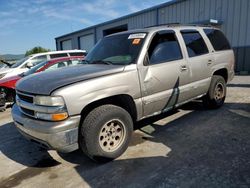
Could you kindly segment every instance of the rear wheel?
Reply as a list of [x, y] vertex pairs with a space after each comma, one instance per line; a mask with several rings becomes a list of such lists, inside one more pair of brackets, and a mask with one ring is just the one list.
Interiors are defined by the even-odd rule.
[[127, 111], [120, 107], [112, 105], [104, 105], [99, 107], [98, 107], [93, 110], [88, 114], [84, 120], [80, 129], [79, 140], [79, 144], [82, 151], [92, 159], [96, 161], [103, 162], [109, 161], [114, 159], [118, 157], [127, 149], [131, 136], [133, 129], [133, 122], [130, 115]]
[[218, 75], [213, 75], [212, 78], [209, 90], [207, 94], [203, 97], [203, 102], [205, 106], [209, 108], [214, 109], [221, 107], [224, 103], [226, 95], [226, 85], [225, 81], [223, 77]]

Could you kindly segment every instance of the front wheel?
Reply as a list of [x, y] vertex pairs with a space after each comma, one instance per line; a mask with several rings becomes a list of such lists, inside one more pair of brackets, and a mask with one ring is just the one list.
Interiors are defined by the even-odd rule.
[[203, 97], [203, 102], [205, 106], [209, 108], [214, 109], [221, 107], [224, 103], [226, 95], [226, 86], [225, 79], [221, 76], [217, 75], [213, 75], [212, 78], [209, 90], [207, 94]]
[[114, 159], [118, 157], [127, 149], [131, 136], [133, 129], [133, 123], [132, 119], [130, 115], [127, 111], [120, 107], [112, 105], [104, 105], [99, 107], [98, 107], [91, 111], [86, 117], [83, 121], [82, 125], [80, 129], [79, 138], [79, 144], [82, 151], [92, 159], [96, 161], [103, 162], [109, 161]]

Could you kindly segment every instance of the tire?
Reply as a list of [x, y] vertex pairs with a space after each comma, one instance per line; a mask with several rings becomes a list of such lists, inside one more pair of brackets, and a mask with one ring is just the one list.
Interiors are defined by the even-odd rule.
[[133, 123], [132, 119], [130, 115], [127, 111], [120, 107], [112, 105], [104, 105], [94, 109], [87, 115], [82, 124], [80, 128], [79, 137], [79, 145], [81, 150], [89, 157], [95, 161], [100, 162], [107, 162], [112, 160], [120, 156], [127, 148], [132, 134], [133, 128]]
[[226, 96], [226, 84], [225, 79], [221, 76], [217, 75], [213, 75], [212, 78], [208, 93], [203, 97], [203, 103], [205, 107], [212, 109], [216, 109], [222, 106], [224, 103]]

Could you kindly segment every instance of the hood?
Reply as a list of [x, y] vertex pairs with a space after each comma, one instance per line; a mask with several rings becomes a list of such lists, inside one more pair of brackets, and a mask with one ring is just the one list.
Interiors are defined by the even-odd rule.
[[0, 74], [4, 74], [12, 71], [14, 69], [8, 68], [3, 68], [1, 69], [0, 70]]
[[1, 86], [4, 87], [2, 86], [9, 88], [13, 88], [14, 90], [15, 86], [15, 83], [23, 77], [17, 76], [12, 76], [7, 78], [1, 79], [0, 80], [0, 88]]
[[39, 73], [25, 77], [19, 81], [17, 82], [16, 87], [17, 90], [29, 93], [37, 94], [42, 95], [50, 95], [54, 90], [67, 85], [86, 80], [102, 76], [116, 73], [123, 72], [124, 68], [124, 66], [111, 65], [103, 65], [97, 64], [95, 65], [82, 65], [63, 68], [53, 71], [47, 71]]

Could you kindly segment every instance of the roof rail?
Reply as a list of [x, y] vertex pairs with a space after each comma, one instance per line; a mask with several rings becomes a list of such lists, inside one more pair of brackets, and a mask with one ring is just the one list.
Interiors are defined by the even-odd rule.
[[181, 26], [187, 26], [202, 27], [215, 27], [211, 24], [189, 24], [175, 23], [169, 23], [167, 24], [162, 24], [154, 25], [145, 27], [143, 28], [148, 28], [162, 26], [170, 27]]

